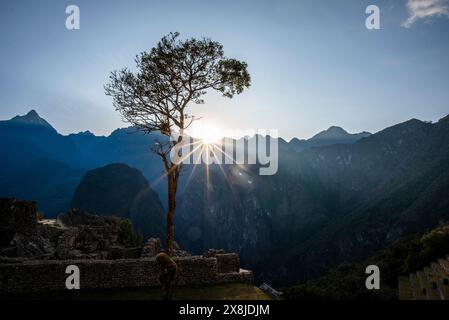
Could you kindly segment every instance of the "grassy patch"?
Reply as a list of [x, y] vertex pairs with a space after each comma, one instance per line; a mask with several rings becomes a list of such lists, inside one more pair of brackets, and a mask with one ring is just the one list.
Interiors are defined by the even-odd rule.
[[[85, 291], [81, 290], [71, 291], [66, 291], [54, 293], [44, 293], [10, 296], [7, 298], [30, 299], [36, 299], [40, 300], [53, 299], [57, 300], [61, 299], [80, 300], [161, 300], [162, 293], [160, 287], [153, 287], [149, 288], [110, 289], [104, 290], [91, 290]], [[237, 283], [232, 284], [197, 286], [184, 286], [175, 288], [174, 295], [174, 300], [267, 300], [271, 299], [265, 293], [255, 286]]]

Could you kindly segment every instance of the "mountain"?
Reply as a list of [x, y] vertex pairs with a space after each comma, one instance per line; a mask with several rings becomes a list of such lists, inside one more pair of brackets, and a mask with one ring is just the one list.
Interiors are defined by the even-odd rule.
[[43, 119], [33, 110], [24, 116], [18, 116], [6, 121], [0, 121], [0, 148], [8, 151], [2, 153], [2, 157], [0, 161], [0, 165], [6, 167], [8, 171], [0, 172], [0, 177], [3, 172], [10, 172], [21, 169], [25, 166], [30, 165], [33, 161], [45, 158], [56, 160], [71, 165], [79, 165], [78, 151], [74, 144], [65, 137], [59, 134], [48, 122]]
[[360, 133], [351, 134], [342, 128], [335, 126], [331, 126], [326, 130], [322, 131], [311, 138], [307, 140], [300, 140], [296, 138], [292, 139], [289, 143], [290, 149], [297, 151], [303, 151], [310, 148], [314, 147], [330, 145], [337, 144], [350, 144], [355, 142], [363, 138], [369, 137], [371, 133], [365, 131]]
[[354, 142], [362, 138], [370, 136], [371, 134], [367, 132], [363, 132], [354, 134], [349, 134], [347, 131], [340, 127], [335, 126], [331, 126], [331, 127], [315, 135], [308, 140], [315, 141], [337, 141], [341, 144], [341, 141], [348, 141]]
[[43, 127], [51, 130], [56, 131], [47, 121], [40, 117], [36, 111], [34, 110], [30, 110], [26, 115], [22, 116], [17, 115], [10, 120], [8, 120], [12, 123], [20, 124], [33, 125]]
[[[42, 164], [49, 176], [58, 176], [66, 187], [60, 190], [54, 188], [55, 184], [49, 182], [48, 187], [46, 179], [34, 180], [33, 184], [39, 184], [44, 192], [30, 189], [26, 192], [21, 192], [17, 196], [38, 201], [41, 210], [47, 217], [54, 217], [61, 212], [68, 209], [67, 205], [81, 176], [89, 170], [113, 163], [125, 163], [140, 170], [158, 194], [164, 205], [167, 193], [165, 179], [161, 179], [163, 170], [160, 158], [149, 150], [154, 144], [156, 139], [165, 139], [159, 133], [145, 134], [132, 127], [114, 130], [109, 136], [96, 136], [88, 131], [62, 136], [45, 120], [38, 115], [36, 111], [31, 110], [28, 114], [0, 122], [0, 148], [8, 151], [3, 153], [0, 159], [0, 179], [4, 178], [5, 184], [0, 189], [0, 195], [7, 195], [17, 191], [24, 176], [28, 182], [34, 178], [29, 168], [37, 168]], [[51, 174], [52, 160], [60, 164], [54, 168], [59, 171], [59, 165], [63, 165], [66, 169], [77, 173], [67, 175], [67, 180], [57, 172]], [[279, 137], [279, 151], [289, 153], [291, 148], [297, 150], [292, 141], [288, 143]], [[184, 192], [187, 179], [182, 177], [179, 188], [179, 196]], [[302, 151], [316, 145], [316, 142], [308, 142], [298, 147]], [[190, 175], [190, 169], [186, 168], [186, 176]], [[324, 142], [332, 144], [340, 141]], [[48, 160], [48, 165], [43, 164]]]
[[446, 116], [442, 118], [437, 122], [441, 123], [449, 123], [449, 115]]
[[[428, 266], [435, 261], [446, 256], [449, 251], [449, 225], [445, 224], [423, 233], [412, 234], [401, 238], [369, 258], [360, 262], [341, 265], [320, 277], [300, 285], [287, 288], [283, 291], [286, 300], [305, 300], [310, 299], [337, 300], [384, 299], [394, 300], [398, 298], [398, 278], [403, 275], [410, 282], [410, 274]], [[365, 270], [368, 265], [377, 265], [381, 271], [380, 290], [366, 290], [362, 284], [367, 280]]]
[[[39, 204], [39, 209], [48, 217], [55, 217], [61, 212], [67, 210], [75, 189], [81, 178], [88, 170], [116, 162], [126, 163], [137, 168], [142, 171], [147, 179], [154, 181], [161, 176], [162, 166], [157, 156], [148, 151], [153, 144], [158, 134], [146, 135], [132, 128], [120, 129], [115, 131], [108, 137], [96, 136], [89, 132], [83, 132], [66, 136], [61, 135], [46, 121], [39, 116], [36, 111], [32, 110], [27, 115], [15, 117], [9, 120], [0, 121], [0, 148], [2, 152], [0, 159], [0, 181], [4, 182], [0, 186], [0, 196], [14, 195], [25, 199], [36, 200]], [[162, 196], [166, 193], [164, 180], [155, 185]], [[53, 177], [58, 177], [59, 181], [55, 185]], [[45, 172], [46, 176], [42, 176], [41, 172]], [[60, 172], [67, 172], [66, 176]], [[65, 187], [58, 188], [58, 184]]]
[[404, 235], [436, 226], [440, 221], [449, 219], [449, 201], [446, 193], [449, 188], [449, 123], [442, 121], [433, 124], [413, 119], [386, 129], [350, 144], [337, 144], [312, 148], [298, 152], [282, 151], [279, 156], [279, 172], [273, 176], [258, 176], [258, 166], [222, 167], [210, 166], [208, 171], [198, 168], [189, 180], [188, 191], [179, 199], [178, 224], [182, 228], [183, 244], [194, 252], [199, 252], [210, 245], [240, 252], [243, 264], [250, 265], [259, 281], [268, 280], [277, 285], [302, 282], [320, 275], [338, 264], [361, 259], [376, 252]]
[[319, 229], [313, 231], [305, 241], [294, 245], [291, 249], [292, 257], [285, 262], [286, 269], [295, 270], [296, 282], [301, 282], [324, 272], [329, 268], [339, 263], [361, 259], [381, 249], [403, 235], [424, 230], [436, 226], [439, 222], [449, 219], [449, 199], [444, 195], [449, 186], [449, 173], [447, 166], [449, 159], [449, 124], [440, 122], [433, 124], [414, 119], [386, 129], [370, 137], [349, 145], [336, 145], [311, 149], [305, 152], [301, 159], [312, 180], [319, 181], [323, 186], [323, 195], [329, 206]]
[[79, 183], [84, 172], [84, 170], [75, 169], [68, 166], [62, 162], [46, 158], [42, 158], [31, 163], [18, 170], [7, 172], [3, 172], [0, 178], [0, 193], [1, 197], [5, 197], [18, 198], [38, 201], [39, 211], [44, 213], [47, 217], [51, 216], [47, 213], [54, 213], [53, 217], [69, 207], [73, 192]]
[[0, 196], [19, 197], [23, 199], [35, 200], [39, 201], [39, 210], [50, 216], [54, 217], [59, 213], [67, 209], [74, 189], [79, 182], [83, 172], [83, 162], [75, 145], [65, 137], [60, 134], [33, 110], [24, 116], [18, 116], [6, 121], [0, 121], [0, 148], [2, 152], [0, 159]]
[[[364, 133], [352, 135], [341, 129], [333, 127], [308, 140], [279, 141], [279, 171], [274, 176], [259, 176], [259, 165], [185, 166], [179, 190], [175, 223], [177, 239], [183, 247], [194, 253], [201, 253], [212, 246], [240, 253], [243, 265], [255, 271], [256, 281], [268, 281], [276, 285], [300, 283], [318, 276], [340, 264], [364, 259], [389, 245], [400, 237], [435, 227], [439, 222], [449, 219], [447, 191], [449, 187], [449, 122], [447, 116], [434, 124], [413, 119], [372, 134]], [[139, 170], [165, 204], [165, 186], [160, 158], [148, 151], [159, 135], [145, 135], [132, 128], [119, 129], [106, 137], [98, 137], [87, 132], [66, 136], [40, 126], [4, 121], [0, 125], [0, 145], [4, 151], [0, 160], [0, 181], [8, 181], [1, 189], [1, 195], [21, 192], [22, 179], [34, 180], [34, 168], [46, 168], [44, 173], [24, 190], [30, 190], [26, 198], [35, 200], [52, 211], [43, 211], [47, 215], [55, 215], [64, 210], [82, 176], [90, 170], [113, 163], [124, 163]], [[114, 203], [107, 211], [113, 211], [121, 206], [105, 194], [94, 196], [101, 201]], [[56, 161], [66, 167], [54, 165], [49, 161]], [[130, 212], [118, 212], [125, 216], [130, 216]]]
[[148, 183], [139, 170], [130, 167], [124, 164], [111, 164], [103, 167], [91, 170], [85, 174], [80, 183], [76, 189], [70, 207], [89, 212], [101, 215], [114, 215], [131, 220], [136, 230], [140, 232], [146, 237], [163, 237], [165, 228], [165, 213], [158, 196], [150, 187]]

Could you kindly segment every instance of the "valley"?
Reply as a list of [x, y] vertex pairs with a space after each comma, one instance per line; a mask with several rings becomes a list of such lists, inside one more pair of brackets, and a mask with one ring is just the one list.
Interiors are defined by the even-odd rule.
[[[274, 176], [258, 176], [258, 165], [201, 165], [185, 167], [180, 184], [175, 225], [178, 242], [190, 252], [199, 254], [210, 248], [222, 248], [240, 254], [243, 266], [254, 270], [256, 282], [268, 281], [276, 286], [290, 285], [318, 277], [337, 265], [367, 258], [405, 235], [427, 230], [449, 219], [448, 202], [445, 191], [449, 189], [449, 177], [446, 167], [449, 157], [449, 122], [446, 117], [438, 122], [429, 123], [413, 119], [373, 134], [364, 133], [354, 136], [334, 127], [306, 141], [294, 140], [287, 142], [279, 138], [279, 171]], [[0, 145], [6, 156], [1, 158], [0, 195], [38, 201], [40, 211], [47, 217], [51, 218], [73, 206], [87, 206], [82, 209], [99, 211], [103, 214], [116, 214], [133, 220], [135, 227], [147, 236], [153, 233], [162, 235], [166, 197], [166, 186], [160, 160], [149, 151], [158, 134], [144, 135], [131, 128], [116, 130], [108, 137], [98, 137], [88, 132], [63, 136], [35, 113], [31, 112], [24, 117], [0, 122]], [[129, 190], [137, 178], [120, 178], [111, 171], [107, 180], [99, 170], [95, 180], [98, 186], [87, 183], [81, 192], [76, 190], [91, 171], [116, 163], [122, 163], [141, 172], [141, 190], [147, 189], [143, 202], [136, 202], [132, 194], [124, 197], [119, 194], [121, 186], [128, 185], [125, 189]], [[119, 209], [119, 205], [130, 207], [131, 202], [137, 204], [139, 218], [132, 218], [130, 212]], [[94, 192], [101, 184], [112, 189], [103, 196]], [[160, 217], [144, 221], [146, 211], [151, 216], [153, 210]], [[118, 204], [117, 199], [128, 199], [123, 204]]]

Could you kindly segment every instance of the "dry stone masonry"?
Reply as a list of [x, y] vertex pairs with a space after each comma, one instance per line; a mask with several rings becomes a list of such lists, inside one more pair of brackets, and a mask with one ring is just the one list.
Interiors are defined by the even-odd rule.
[[[61, 291], [66, 290], [65, 283], [67, 276], [65, 271], [68, 265], [76, 265], [80, 271], [80, 285], [82, 290], [113, 288], [129, 288], [159, 286], [159, 278], [160, 270], [155, 258], [143, 258], [141, 259], [99, 260], [31, 260], [14, 263], [0, 263], [0, 294], [53, 291]], [[179, 268], [176, 280], [176, 285], [200, 285], [219, 284], [235, 282], [253, 284], [253, 277], [251, 271], [240, 269], [238, 265], [233, 266], [234, 272], [219, 273], [217, 260], [227, 260], [231, 256], [212, 258], [207, 258], [200, 256], [174, 258]], [[237, 261], [234, 256], [228, 263]]]
[[422, 270], [413, 273], [408, 277], [399, 277], [399, 300], [449, 300], [449, 255], [444, 258], [439, 259], [437, 262], [432, 262], [430, 267], [426, 267]]
[[[66, 268], [71, 265], [78, 266], [80, 273], [80, 289], [84, 290], [159, 286], [160, 268], [154, 257], [161, 249], [161, 243], [159, 239], [150, 238], [143, 247], [128, 247], [120, 242], [121, 235], [115, 220], [76, 212], [71, 212], [59, 216], [57, 221], [37, 222], [36, 203], [19, 201], [15, 199], [0, 199], [0, 294], [55, 291], [67, 290], [65, 283], [67, 277]], [[239, 256], [234, 253], [226, 253], [222, 250], [210, 250], [202, 256], [191, 256], [177, 245], [174, 259], [179, 267], [175, 285], [205, 285], [237, 282], [253, 284], [252, 272], [240, 268]]]

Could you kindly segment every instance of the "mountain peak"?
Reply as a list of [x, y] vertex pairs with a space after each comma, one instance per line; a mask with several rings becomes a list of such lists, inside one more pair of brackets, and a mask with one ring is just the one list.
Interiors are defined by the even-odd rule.
[[37, 112], [33, 109], [23, 116], [18, 115], [14, 117], [10, 120], [12, 122], [24, 124], [36, 125], [45, 127], [51, 129], [55, 130], [54, 129], [45, 119], [41, 118]]
[[87, 130], [86, 131], [82, 131], [76, 134], [79, 134], [77, 135], [88, 136], [95, 136], [91, 131]]
[[348, 133], [346, 130], [340, 127], [336, 126], [331, 126], [326, 130], [322, 131], [311, 138], [309, 140], [315, 141], [324, 140], [328, 141], [337, 140], [343, 141], [348, 140], [357, 140], [361, 138], [369, 136], [371, 134], [368, 132], [364, 132], [353, 134]]
[[348, 134], [348, 132], [344, 129], [338, 126], [333, 126], [329, 127], [326, 131], [329, 133], [335, 133], [344, 134]]
[[35, 117], [40, 118], [40, 117], [37, 112], [33, 109], [29, 111], [26, 115], [26, 116], [31, 117]]
[[446, 117], [441, 118], [438, 122], [441, 123], [449, 123], [449, 115], [444, 116]]
[[342, 137], [346, 137], [350, 134], [347, 131], [340, 127], [336, 126], [331, 126], [326, 130], [322, 131], [311, 138], [310, 140], [328, 140], [341, 139]]

